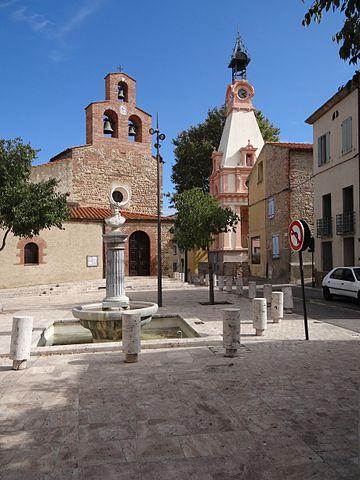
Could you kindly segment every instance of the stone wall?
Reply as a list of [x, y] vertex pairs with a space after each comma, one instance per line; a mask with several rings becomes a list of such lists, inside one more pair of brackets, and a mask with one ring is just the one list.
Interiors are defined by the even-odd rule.
[[80, 205], [108, 208], [110, 191], [113, 186], [120, 185], [126, 186], [130, 190], [131, 198], [129, 204], [125, 206], [124, 210], [149, 214], [157, 214], [157, 186], [156, 159], [152, 156], [139, 152], [136, 145], [125, 148], [119, 147], [115, 148], [110, 144], [102, 143], [75, 149], [73, 153], [73, 196]]
[[57, 189], [58, 192], [63, 193], [70, 193], [69, 202], [74, 200], [73, 194], [72, 179], [73, 179], [72, 170], [71, 158], [66, 158], [66, 157], [62, 160], [35, 166], [33, 166], [31, 171], [30, 180], [35, 183], [54, 178], [59, 182]]
[[[295, 219], [305, 219], [313, 230], [313, 193], [312, 170], [312, 150], [306, 147], [291, 146], [287, 147], [274, 144], [267, 144], [264, 148], [262, 153], [265, 157], [264, 176], [266, 180], [265, 201], [266, 259], [265, 276], [277, 281], [291, 281], [300, 279], [299, 262], [299, 255], [291, 251], [288, 241], [288, 230], [290, 222]], [[311, 278], [311, 254], [306, 251], [303, 255], [305, 278]], [[279, 235], [279, 258], [273, 258], [273, 235]], [[272, 197], [274, 201], [275, 211], [273, 218], [269, 218], [269, 201]]]

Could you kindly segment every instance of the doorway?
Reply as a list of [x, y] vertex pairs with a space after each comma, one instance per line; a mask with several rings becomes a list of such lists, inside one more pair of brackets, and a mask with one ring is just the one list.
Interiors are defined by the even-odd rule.
[[131, 234], [129, 240], [129, 276], [150, 276], [150, 241], [149, 237], [145, 232], [141, 231], [136, 231]]
[[354, 240], [354, 237], [348, 237], [343, 239], [343, 250], [344, 266], [354, 266], [355, 264]]

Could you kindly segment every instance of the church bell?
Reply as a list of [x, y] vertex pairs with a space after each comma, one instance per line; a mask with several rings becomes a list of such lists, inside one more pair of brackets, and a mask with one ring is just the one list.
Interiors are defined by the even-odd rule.
[[134, 124], [129, 124], [129, 126], [128, 135], [132, 137], [136, 136], [136, 129]]
[[124, 89], [122, 86], [118, 86], [118, 98], [119, 100], [123, 100], [124, 102], [125, 98], [125, 94]]
[[112, 134], [114, 132], [112, 127], [111, 124], [110, 120], [107, 117], [104, 121], [104, 125], [103, 132], [105, 134]]

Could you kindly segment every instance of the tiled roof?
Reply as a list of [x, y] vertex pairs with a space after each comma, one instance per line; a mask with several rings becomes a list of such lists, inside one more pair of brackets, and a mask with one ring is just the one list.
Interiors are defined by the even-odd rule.
[[[94, 207], [70, 207], [70, 213], [71, 219], [96, 220], [103, 220], [111, 215], [111, 210], [106, 208]], [[156, 221], [158, 216], [155, 215], [133, 212], [122, 210], [121, 213], [126, 219], [131, 220], [135, 220]], [[172, 221], [171, 217], [161, 216], [162, 221]]]
[[294, 150], [312, 150], [313, 148], [313, 144], [309, 143], [289, 142], [266, 142], [266, 144], [268, 144], [285, 148], [288, 148]]

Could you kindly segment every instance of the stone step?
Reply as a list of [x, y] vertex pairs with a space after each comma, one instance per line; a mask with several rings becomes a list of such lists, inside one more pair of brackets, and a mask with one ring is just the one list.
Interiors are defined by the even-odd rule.
[[[98, 279], [100, 280], [85, 281], [73, 283], [65, 283], [25, 286], [16, 288], [0, 289], [0, 298], [13, 298], [19, 296], [55, 295], [57, 294], [72, 293], [82, 293], [86, 292], [97, 291], [100, 289], [105, 289], [105, 279]], [[136, 290], [157, 289], [157, 277], [125, 277], [125, 283], [127, 291]], [[172, 278], [164, 277], [162, 283], [164, 289], [188, 288], [192, 288], [194, 285], [189, 285]]]

